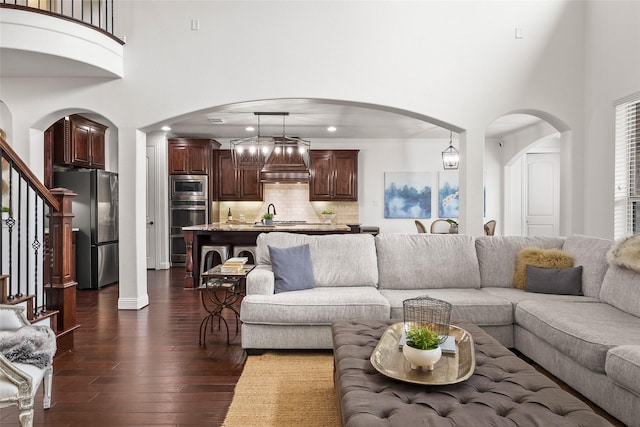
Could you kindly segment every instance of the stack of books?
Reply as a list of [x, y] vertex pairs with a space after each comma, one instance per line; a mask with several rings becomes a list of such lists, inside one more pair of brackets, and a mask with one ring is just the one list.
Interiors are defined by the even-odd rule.
[[221, 267], [221, 273], [242, 273], [244, 270], [244, 266], [248, 261], [248, 257], [232, 257], [227, 260]]

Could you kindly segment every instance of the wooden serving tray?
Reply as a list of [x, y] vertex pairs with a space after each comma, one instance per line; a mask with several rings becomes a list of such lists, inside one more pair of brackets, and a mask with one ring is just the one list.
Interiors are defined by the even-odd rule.
[[456, 341], [456, 354], [443, 354], [441, 358], [434, 366], [434, 370], [430, 371], [422, 368], [412, 370], [409, 363], [405, 358], [398, 344], [403, 332], [404, 323], [397, 323], [390, 326], [381, 337], [370, 358], [373, 367], [382, 374], [394, 379], [406, 382], [425, 385], [441, 385], [454, 384], [468, 379], [473, 373], [475, 369], [475, 353], [473, 339], [471, 335], [463, 329], [453, 325], [450, 326], [449, 335], [454, 336]]

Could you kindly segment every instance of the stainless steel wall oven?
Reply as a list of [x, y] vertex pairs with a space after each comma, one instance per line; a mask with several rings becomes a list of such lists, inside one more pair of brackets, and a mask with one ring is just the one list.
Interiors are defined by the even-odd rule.
[[170, 175], [170, 258], [172, 266], [185, 266], [186, 249], [182, 227], [208, 223], [209, 221], [208, 210], [208, 187], [207, 176], [203, 175]]

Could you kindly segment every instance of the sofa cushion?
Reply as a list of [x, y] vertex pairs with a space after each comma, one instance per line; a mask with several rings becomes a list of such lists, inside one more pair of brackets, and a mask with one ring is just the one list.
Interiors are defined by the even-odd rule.
[[293, 233], [272, 232], [259, 234], [257, 240], [257, 264], [270, 264], [270, 260], [268, 246], [283, 248], [308, 244], [312, 263], [316, 287], [373, 286], [377, 286], [378, 276], [376, 249], [373, 236], [369, 234], [348, 234], [320, 235], [316, 236]]
[[269, 251], [275, 280], [274, 293], [276, 293], [314, 288], [315, 284], [312, 265], [310, 256], [309, 245], [305, 245], [286, 248], [269, 247]]
[[539, 304], [546, 304], [547, 301], [563, 301], [568, 302], [572, 301], [579, 302], [600, 302], [598, 298], [573, 295], [562, 295], [535, 293], [527, 292], [524, 290], [514, 288], [492, 287], [483, 287], [480, 291], [499, 297], [506, 299], [512, 303], [514, 312], [518, 303], [530, 300], [535, 301]]
[[579, 266], [574, 268], [565, 268], [561, 269], [541, 268], [530, 265], [526, 265], [527, 274], [526, 291], [528, 292], [567, 295], [582, 295], [582, 275], [583, 267]]
[[640, 318], [633, 316], [605, 303], [581, 302], [548, 301], [541, 305], [538, 301], [528, 300], [518, 304], [515, 311], [515, 320], [517, 324], [589, 370], [604, 374], [606, 355], [610, 348], [625, 344], [640, 345]]
[[479, 325], [511, 325], [513, 321], [513, 313], [511, 303], [505, 299], [485, 293], [478, 289], [430, 289], [428, 290], [380, 290], [381, 294], [389, 301], [391, 318], [403, 319], [403, 303], [405, 299], [427, 296], [446, 301], [452, 304], [452, 318], [464, 319]]
[[389, 319], [389, 303], [374, 287], [363, 287], [345, 287], [341, 288], [321, 287], [298, 291], [285, 292], [272, 295], [248, 295], [244, 297], [241, 306], [240, 317], [243, 322], [255, 324], [287, 325], [330, 325], [332, 321], [339, 319]]
[[613, 242], [609, 240], [579, 235], [568, 236], [562, 247], [562, 250], [574, 257], [574, 266], [583, 266], [582, 285], [583, 295], [593, 297], [599, 297], [601, 286], [608, 267], [606, 256]]
[[555, 237], [533, 237], [511, 236], [481, 236], [476, 239], [475, 244], [479, 265], [482, 287], [499, 287], [512, 288], [516, 262], [516, 257], [519, 250], [526, 247], [534, 247], [548, 249], [554, 248], [561, 249], [565, 238]]
[[615, 266], [610, 266], [605, 275], [600, 293], [600, 299], [626, 312], [640, 317], [640, 274], [628, 269]]
[[622, 345], [610, 349], [607, 354], [605, 366], [605, 371], [608, 377], [617, 384], [640, 396], [640, 346], [636, 345]]
[[574, 258], [561, 250], [557, 249], [524, 248], [518, 252], [516, 260], [516, 267], [514, 277], [514, 287], [521, 289], [526, 289], [527, 281], [527, 275], [526, 266], [531, 265], [536, 267], [551, 268], [568, 268], [573, 266]]
[[375, 240], [378, 257], [379, 289], [423, 289], [446, 288], [478, 288], [480, 284], [480, 278], [473, 237], [466, 235], [403, 234], [379, 234]]

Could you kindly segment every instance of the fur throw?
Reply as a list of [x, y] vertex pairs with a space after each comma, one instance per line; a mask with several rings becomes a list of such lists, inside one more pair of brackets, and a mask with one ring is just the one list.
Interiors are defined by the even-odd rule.
[[0, 331], [0, 352], [11, 362], [30, 364], [42, 369], [52, 364], [53, 357], [56, 350], [56, 338], [51, 328], [44, 326], [24, 326], [19, 329], [14, 331]]
[[569, 254], [558, 249], [545, 249], [528, 247], [520, 250], [517, 255], [516, 260], [516, 265], [514, 277], [514, 287], [521, 289], [526, 289], [527, 277], [526, 266], [530, 265], [541, 268], [550, 268], [554, 269], [569, 268], [573, 267], [574, 263], [574, 258]]
[[634, 271], [640, 274], [640, 234], [636, 234], [628, 237], [616, 243], [607, 254], [607, 259], [611, 265], [629, 269]]

